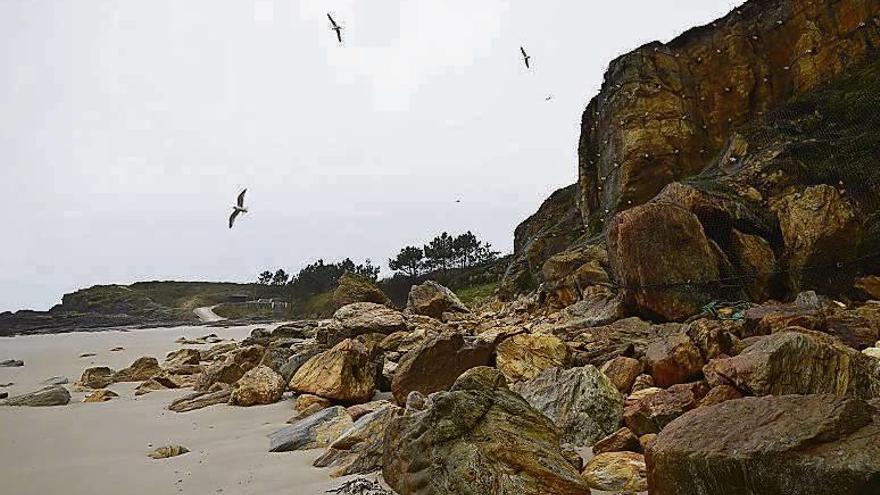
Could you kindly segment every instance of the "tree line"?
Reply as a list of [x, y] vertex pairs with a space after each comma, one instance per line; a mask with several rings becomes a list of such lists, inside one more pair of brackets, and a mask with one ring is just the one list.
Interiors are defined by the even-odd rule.
[[452, 268], [469, 268], [482, 265], [495, 260], [500, 253], [491, 249], [491, 244], [480, 241], [471, 231], [453, 237], [445, 232], [435, 237], [428, 243], [421, 247], [413, 246], [407, 246], [401, 249], [395, 258], [389, 259], [388, 264], [391, 269], [412, 278], [418, 277], [425, 274], [439, 271], [444, 272]]
[[[496, 260], [500, 252], [492, 250], [491, 244], [480, 241], [471, 231], [455, 236], [443, 232], [421, 247], [413, 246], [403, 247], [394, 258], [389, 259], [388, 266], [399, 275], [414, 278], [436, 272], [445, 272], [454, 268], [470, 268], [482, 265]], [[259, 274], [256, 282], [260, 285], [282, 287], [293, 297], [305, 297], [334, 289], [340, 277], [346, 273], [357, 275], [375, 282], [379, 276], [380, 268], [367, 259], [361, 264], [357, 264], [348, 257], [339, 262], [326, 262], [321, 259], [302, 268], [297, 274], [292, 276], [282, 269], [275, 271], [266, 270]]]

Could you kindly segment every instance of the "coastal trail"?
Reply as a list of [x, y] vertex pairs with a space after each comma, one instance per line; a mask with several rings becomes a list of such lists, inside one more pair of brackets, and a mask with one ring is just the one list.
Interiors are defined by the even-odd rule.
[[213, 312], [213, 308], [217, 306], [209, 306], [205, 307], [199, 307], [192, 310], [201, 322], [212, 322], [221, 321], [227, 319], [220, 316]]

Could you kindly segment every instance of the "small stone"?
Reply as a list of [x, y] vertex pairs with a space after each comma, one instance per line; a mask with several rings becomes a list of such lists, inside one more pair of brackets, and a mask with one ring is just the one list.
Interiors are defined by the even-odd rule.
[[99, 389], [86, 396], [83, 400], [84, 403], [88, 403], [105, 402], [115, 398], [120, 397], [116, 393], [110, 390], [106, 389]]
[[167, 446], [159, 447], [148, 454], [148, 457], [155, 459], [164, 459], [174, 457], [185, 454], [191, 451], [185, 447], [180, 445], [169, 445]]

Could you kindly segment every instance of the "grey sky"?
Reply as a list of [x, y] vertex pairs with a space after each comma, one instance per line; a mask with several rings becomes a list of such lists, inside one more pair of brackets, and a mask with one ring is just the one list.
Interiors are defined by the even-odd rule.
[[[736, 3], [725, 0], [508, 1], [496, 0], [308, 0], [82, 0], [0, 0], [0, 193], [5, 204], [0, 263], [0, 311], [21, 308], [47, 309], [65, 292], [97, 283], [128, 283], [139, 280], [252, 280], [261, 269], [283, 267], [291, 272], [319, 257], [385, 260], [404, 244], [422, 243], [438, 232], [471, 230], [504, 251], [511, 250], [513, 229], [554, 189], [574, 182], [581, 110], [597, 90], [606, 64], [613, 58], [655, 38], [666, 41], [690, 26], [704, 23], [729, 11]], [[251, 210], [229, 231], [225, 225], [237, 192], [247, 185]], [[325, 15], [329, 10], [344, 27], [345, 46], [338, 46]], [[526, 71], [518, 58], [521, 43], [532, 56], [533, 71]]]

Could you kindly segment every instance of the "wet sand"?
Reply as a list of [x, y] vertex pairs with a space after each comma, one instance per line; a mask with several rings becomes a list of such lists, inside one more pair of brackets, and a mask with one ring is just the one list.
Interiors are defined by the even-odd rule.
[[[154, 392], [134, 398], [135, 383], [115, 384], [108, 387], [121, 396], [106, 403], [81, 403], [85, 393], [73, 391], [72, 385], [86, 367], [104, 365], [117, 369], [128, 366], [140, 356], [154, 356], [161, 362], [167, 352], [185, 347], [174, 342], [179, 336], [197, 337], [214, 332], [221, 337], [242, 340], [255, 326], [227, 328], [193, 327], [28, 336], [0, 338], [0, 359], [22, 359], [26, 365], [20, 368], [0, 368], [0, 384], [14, 382], [12, 387], [0, 388], [11, 396], [39, 389], [43, 380], [56, 375], [67, 376], [72, 397], [70, 405], [44, 408], [0, 407], [0, 492], [11, 495], [98, 494], [252, 494], [285, 493], [296, 495], [319, 494], [341, 483], [328, 477], [327, 471], [310, 466], [322, 450], [269, 454], [267, 434], [282, 426], [293, 413], [289, 398], [273, 405], [245, 408], [219, 405], [185, 413], [175, 413], [164, 409], [173, 399], [188, 393], [189, 389]], [[182, 444], [192, 452], [175, 458], [154, 460], [147, 457], [148, 451], [166, 444]], [[80, 353], [95, 352], [95, 357], [79, 358]], [[125, 351], [109, 352], [120, 345]], [[197, 348], [208, 346], [186, 345]]]

